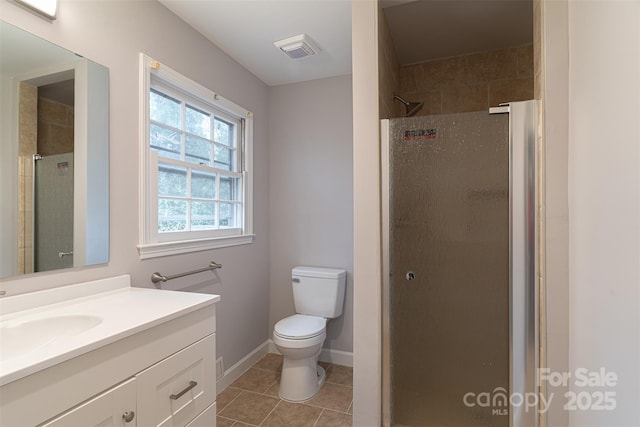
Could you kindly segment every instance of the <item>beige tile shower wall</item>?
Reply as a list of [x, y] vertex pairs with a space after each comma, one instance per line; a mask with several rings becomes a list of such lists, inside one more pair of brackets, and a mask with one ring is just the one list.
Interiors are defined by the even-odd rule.
[[534, 83], [534, 98], [541, 101], [543, 94], [543, 75], [542, 71], [543, 67], [543, 56], [542, 52], [543, 46], [543, 0], [534, 0], [533, 5], [534, 38], [533, 49], [533, 61]]
[[38, 98], [38, 154], [45, 156], [73, 152], [74, 148], [74, 122], [74, 108], [70, 106], [45, 98]]
[[18, 198], [19, 202], [18, 217], [18, 267], [20, 273], [32, 273], [33, 257], [32, 241], [33, 231], [32, 182], [32, 156], [37, 152], [37, 107], [38, 103], [37, 94], [37, 87], [21, 82], [19, 97], [19, 148], [18, 171], [19, 181], [18, 185], [19, 191]]
[[379, 70], [379, 113], [381, 119], [402, 116], [403, 112], [402, 104], [393, 101], [394, 91], [398, 88], [400, 68], [398, 61], [397, 56], [386, 18], [384, 13], [379, 12], [378, 17], [379, 17], [378, 46], [379, 52], [378, 56]]
[[[478, 111], [482, 111], [505, 102], [534, 99], [534, 76], [533, 43], [517, 47], [429, 61], [400, 67], [398, 86], [398, 93], [404, 98], [413, 102], [424, 101], [424, 108], [416, 115], [428, 115]], [[397, 112], [395, 118], [403, 115], [402, 110], [398, 116]]]

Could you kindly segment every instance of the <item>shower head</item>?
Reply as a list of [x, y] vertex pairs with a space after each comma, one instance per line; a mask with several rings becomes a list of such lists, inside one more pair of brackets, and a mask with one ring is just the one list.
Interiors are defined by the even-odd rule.
[[397, 100], [404, 104], [406, 108], [406, 112], [405, 117], [410, 117], [415, 115], [422, 108], [424, 103], [422, 102], [410, 102], [397, 95], [394, 95], [394, 100], [398, 99]]

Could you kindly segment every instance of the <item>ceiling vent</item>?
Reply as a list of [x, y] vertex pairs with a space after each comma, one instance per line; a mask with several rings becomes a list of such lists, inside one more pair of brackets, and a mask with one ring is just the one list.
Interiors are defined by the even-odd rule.
[[293, 59], [299, 59], [314, 55], [320, 52], [320, 48], [305, 34], [300, 34], [295, 36], [274, 42], [274, 45], [287, 55], [289, 57]]

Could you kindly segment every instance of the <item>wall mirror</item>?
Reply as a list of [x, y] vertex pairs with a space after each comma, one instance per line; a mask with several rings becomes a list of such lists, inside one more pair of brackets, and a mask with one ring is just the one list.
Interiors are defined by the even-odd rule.
[[105, 263], [109, 260], [109, 73], [107, 68], [0, 20], [0, 253], [0, 278], [4, 279], [25, 274]]

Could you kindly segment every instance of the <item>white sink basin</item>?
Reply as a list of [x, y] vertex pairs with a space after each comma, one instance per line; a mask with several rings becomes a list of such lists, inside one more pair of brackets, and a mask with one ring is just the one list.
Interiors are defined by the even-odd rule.
[[59, 340], [79, 334], [95, 327], [102, 323], [103, 319], [98, 316], [79, 314], [63, 315], [44, 316], [36, 318], [4, 321], [0, 325], [0, 359], [6, 360], [21, 356]]

